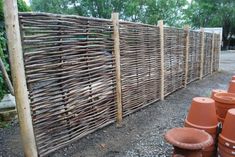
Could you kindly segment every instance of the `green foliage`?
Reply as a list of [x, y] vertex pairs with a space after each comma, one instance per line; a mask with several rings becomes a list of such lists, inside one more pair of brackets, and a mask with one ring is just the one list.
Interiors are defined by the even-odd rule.
[[187, 15], [191, 21], [189, 22], [195, 27], [223, 27], [223, 40], [225, 45], [229, 45], [229, 43], [233, 35], [235, 35], [235, 1], [233, 0], [194, 0], [188, 9], [187, 14]]
[[[7, 49], [7, 43], [5, 31], [4, 25], [4, 21], [3, 4], [3, 0], [0, 0], [0, 56], [3, 61], [5, 67], [9, 75], [10, 75], [10, 71], [9, 60]], [[4, 80], [2, 76], [2, 74], [0, 71], [0, 101], [4, 95], [5, 94], [9, 91], [8, 90]], [[31, 11], [30, 7], [28, 6], [27, 5], [24, 0], [19, 0], [17, 1], [18, 5], [18, 10], [23, 12], [27, 11]]]
[[45, 0], [32, 0], [32, 7], [33, 11], [45, 12], [58, 13], [66, 13], [75, 14], [83, 16], [88, 16], [102, 18], [111, 18], [111, 12], [119, 12], [121, 19], [130, 21], [141, 22], [152, 24], [156, 24], [159, 19], [164, 19], [166, 24], [176, 26], [182, 26], [186, 21], [184, 15], [185, 9], [183, 9], [187, 7], [187, 0], [49, 0], [51, 1]]

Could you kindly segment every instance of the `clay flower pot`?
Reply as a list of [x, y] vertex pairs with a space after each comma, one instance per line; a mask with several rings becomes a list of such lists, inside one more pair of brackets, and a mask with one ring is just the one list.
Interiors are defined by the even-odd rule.
[[228, 110], [224, 123], [223, 128], [221, 134], [224, 137], [232, 141], [234, 141], [235, 144], [235, 108], [233, 109]]
[[214, 100], [210, 98], [202, 97], [197, 97], [193, 98], [191, 106], [187, 117], [185, 121], [185, 126], [199, 129], [204, 130], [209, 133], [212, 134], [216, 134], [217, 127], [218, 121], [217, 121], [215, 105]]
[[224, 119], [228, 110], [232, 108], [235, 108], [235, 93], [218, 93], [214, 95], [215, 104], [216, 108], [216, 112], [217, 116]]
[[232, 75], [232, 80], [235, 80], [235, 74], [233, 77]]
[[235, 80], [231, 80], [233, 81], [230, 81], [228, 91], [230, 93], [235, 93]]
[[202, 130], [191, 128], [174, 128], [170, 130], [165, 134], [165, 139], [171, 144], [174, 146], [174, 154], [178, 154], [183, 155], [189, 157], [201, 157], [202, 155], [202, 149], [209, 146], [213, 144], [213, 140], [211, 136], [206, 132]]
[[211, 98], [214, 99], [214, 95], [218, 93], [227, 93], [227, 91], [226, 90], [218, 89], [213, 89], [211, 93]]
[[218, 121], [222, 123], [223, 125], [224, 122], [224, 118], [222, 118], [217, 115], [217, 117]]
[[233, 141], [225, 137], [221, 134], [219, 136], [218, 142], [222, 145], [234, 150], [235, 150], [235, 141]]
[[185, 157], [185, 156], [178, 154], [174, 154], [173, 157]]
[[218, 151], [221, 156], [222, 157], [234, 157], [235, 155], [235, 150], [233, 150], [229, 148], [224, 146], [219, 143], [218, 146]]
[[212, 157], [215, 153], [215, 149], [216, 151], [215, 146], [214, 142], [211, 146], [204, 148], [202, 152], [203, 156], [204, 157]]

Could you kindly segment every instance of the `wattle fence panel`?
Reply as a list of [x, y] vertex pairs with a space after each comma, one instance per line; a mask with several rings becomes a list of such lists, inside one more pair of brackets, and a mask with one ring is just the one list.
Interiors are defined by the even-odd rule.
[[[118, 101], [117, 82], [121, 84], [121, 93], [122, 117], [126, 116], [154, 102], [160, 100], [161, 96], [166, 96], [192, 82], [199, 79], [201, 73], [205, 76], [217, 71], [219, 67], [220, 41], [220, 35], [198, 31], [180, 29], [178, 28], [166, 27], [121, 21], [116, 21], [117, 25], [111, 20], [65, 15], [59, 15], [44, 13], [18, 13], [19, 17], [24, 63], [25, 73], [33, 127], [37, 149], [39, 156], [45, 156], [54, 151], [96, 130], [116, 121], [118, 112]], [[119, 36], [119, 40], [115, 40], [114, 34], [117, 30], [113, 28], [118, 28]], [[117, 80], [117, 70], [120, 66], [121, 80]], [[117, 54], [120, 54], [120, 65], [117, 64]], [[115, 49], [118, 44], [121, 52], [116, 53], [119, 49]], [[201, 36], [204, 33], [205, 37]]]
[[115, 74], [113, 62], [113, 58], [112, 21], [94, 20], [89, 18], [73, 17], [63, 17], [55, 15], [22, 13], [19, 16], [21, 26], [23, 50], [27, 82], [34, 130], [39, 154], [43, 156], [85, 135], [114, 121], [116, 112], [115, 97]]
[[160, 96], [160, 55], [159, 28], [156, 26], [151, 26], [132, 23], [120, 22], [120, 51], [121, 63], [122, 85], [122, 92], [123, 114], [125, 115], [129, 114], [145, 106], [154, 101], [159, 100]]
[[165, 81], [164, 88], [165, 94], [163, 95], [168, 95], [173, 92], [183, 87], [184, 83], [185, 75], [184, 77], [185, 59], [184, 52], [185, 48], [184, 41], [185, 37], [184, 30], [182, 29], [172, 28], [166, 27], [168, 28], [164, 28], [164, 55], [165, 77], [164, 75]]
[[200, 38], [200, 32], [194, 31], [190, 31], [189, 34], [189, 57], [188, 61], [189, 63], [188, 72], [188, 76], [187, 83], [191, 83], [191, 82], [196, 80], [199, 79], [200, 73], [200, 59], [201, 55], [200, 51], [201, 47]]

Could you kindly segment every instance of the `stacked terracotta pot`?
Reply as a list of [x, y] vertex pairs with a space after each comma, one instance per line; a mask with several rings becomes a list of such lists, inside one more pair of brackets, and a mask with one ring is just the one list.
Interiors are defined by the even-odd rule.
[[218, 123], [216, 115], [215, 103], [213, 99], [204, 97], [195, 97], [197, 98], [193, 98], [191, 106], [187, 117], [185, 120], [185, 127], [189, 127], [198, 129], [203, 130], [210, 134], [211, 135], [213, 139], [213, 143], [209, 146], [203, 149], [203, 156], [206, 157], [210, 157], [214, 155], [216, 150], [215, 143], [217, 135], [217, 125]]
[[235, 99], [234, 101], [235, 93], [235, 76], [233, 76], [231, 81], [230, 82], [229, 86], [228, 91], [222, 90], [217, 90], [219, 89], [213, 90], [212, 89], [212, 93], [211, 98], [215, 100], [216, 111], [217, 117], [219, 122], [223, 123], [226, 115], [227, 111], [232, 108], [235, 108]]
[[[174, 146], [174, 152], [173, 156], [178, 157], [176, 156], [199, 157], [213, 157], [217, 156], [216, 148], [218, 144], [218, 157], [235, 157], [235, 75], [230, 82], [229, 86], [228, 91], [216, 89], [217, 90], [212, 90], [211, 98], [201, 97], [197, 97], [193, 99], [189, 112], [184, 124], [185, 128], [175, 128], [168, 131], [165, 135], [166, 140]], [[221, 122], [223, 125], [221, 135], [218, 131], [218, 122]], [[220, 139], [218, 141], [218, 134]]]
[[224, 157], [235, 157], [235, 108], [233, 109], [228, 110], [224, 123], [222, 131], [220, 135], [219, 134], [218, 148], [218, 152], [219, 156]]
[[235, 108], [235, 93], [218, 93], [214, 95], [215, 104], [216, 108], [216, 112], [219, 123], [220, 122], [224, 123], [224, 120], [226, 116], [228, 110], [234, 108]]

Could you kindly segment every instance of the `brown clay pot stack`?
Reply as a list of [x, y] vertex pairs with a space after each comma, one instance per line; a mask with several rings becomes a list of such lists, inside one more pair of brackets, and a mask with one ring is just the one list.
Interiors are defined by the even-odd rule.
[[174, 152], [173, 156], [179, 156], [179, 155], [187, 157], [202, 157], [202, 152], [203, 148], [210, 146], [213, 142], [213, 140], [211, 136], [206, 132], [202, 130], [191, 128], [174, 128], [170, 130], [165, 134], [165, 139], [171, 144], [174, 146]]
[[211, 98], [214, 99], [214, 95], [218, 93], [227, 93], [227, 91], [226, 90], [218, 89], [213, 89], [211, 93]]
[[214, 95], [215, 104], [216, 108], [216, 112], [218, 120], [223, 123], [228, 110], [232, 108], [235, 108], [235, 93], [218, 93]]
[[[184, 124], [185, 128], [175, 128], [168, 131], [165, 135], [165, 139], [174, 146], [174, 152], [173, 157], [179, 157], [183, 156], [188, 157], [216, 157], [216, 148], [218, 144], [218, 147], [218, 157], [235, 157], [235, 75], [231, 79], [228, 91], [217, 89], [212, 90], [211, 98], [201, 97], [197, 97], [193, 99], [189, 112]], [[222, 132], [219, 136], [218, 143], [217, 142], [218, 136], [218, 122], [221, 122], [223, 125]]]
[[[229, 84], [228, 92], [231, 93], [235, 93], [235, 80], [231, 80]], [[232, 77], [232, 79], [233, 79], [233, 78]]]
[[[198, 129], [203, 130], [210, 134], [213, 138], [213, 141], [217, 141], [216, 140], [217, 132], [217, 125], [218, 123], [216, 115], [215, 103], [213, 99], [204, 97], [195, 97], [197, 98], [193, 98], [192, 102], [187, 118], [186, 117], [184, 126]], [[215, 142], [214, 142], [209, 146], [203, 149], [203, 156], [206, 157], [210, 157], [214, 154], [216, 149], [215, 146]]]
[[218, 151], [219, 155], [222, 157], [235, 157], [235, 108], [233, 109], [228, 110], [224, 123], [223, 127], [222, 132], [219, 136]]
[[232, 80], [235, 80], [235, 74], [233, 77], [232, 75]]

